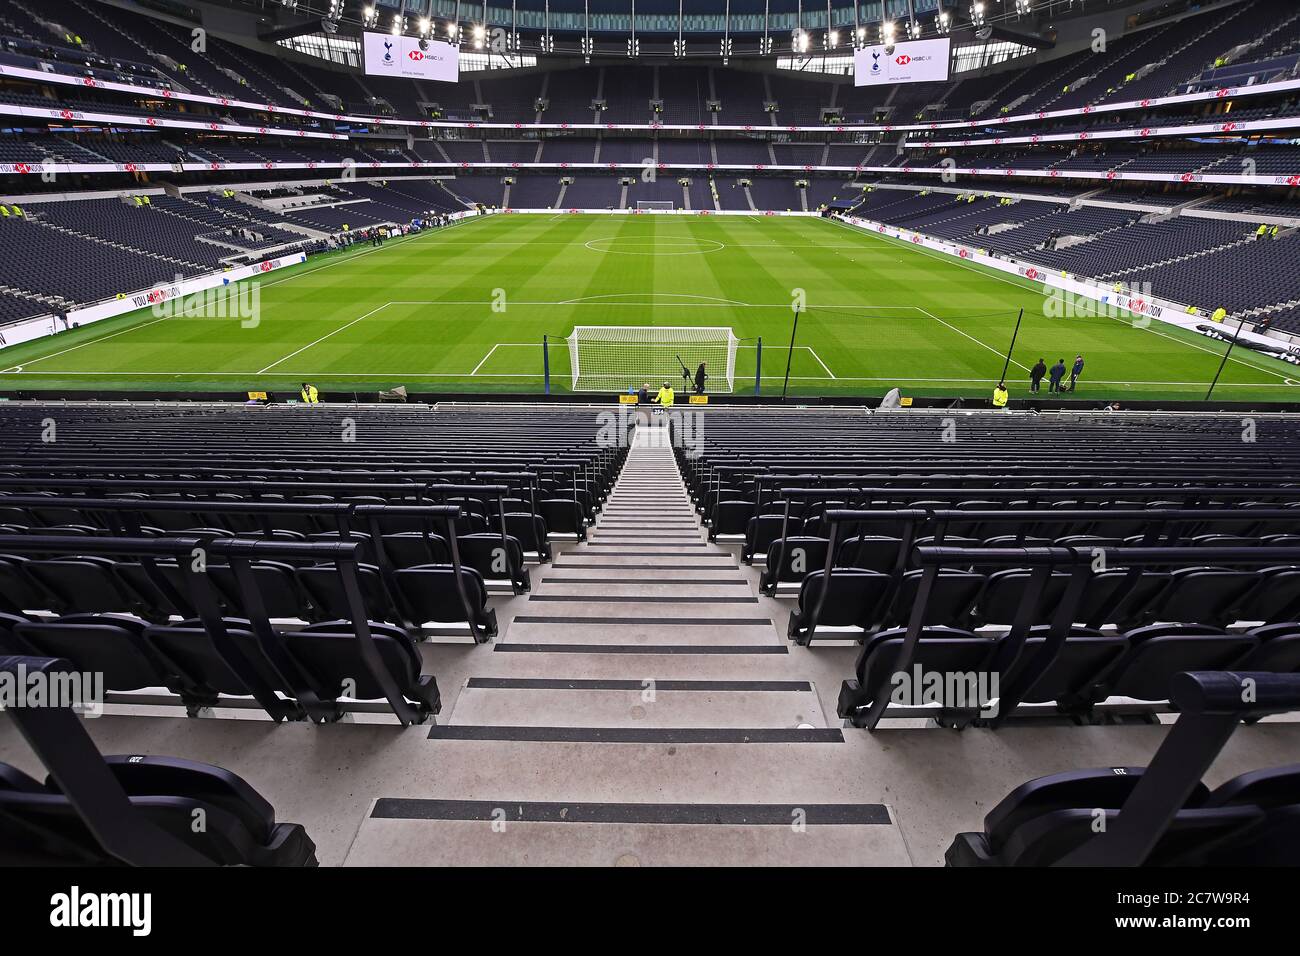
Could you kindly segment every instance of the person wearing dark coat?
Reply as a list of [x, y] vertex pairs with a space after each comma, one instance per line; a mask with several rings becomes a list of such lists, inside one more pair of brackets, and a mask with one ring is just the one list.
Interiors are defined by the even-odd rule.
[[1066, 372], [1066, 368], [1063, 357], [1049, 370], [1049, 392], [1059, 392], [1063, 391], [1061, 383]]
[[708, 376], [706, 372], [706, 362], [701, 362], [698, 367], [695, 374], [694, 379], [695, 386], [694, 390], [696, 394], [704, 394], [705, 390], [705, 383]]
[[1043, 358], [1040, 358], [1034, 367], [1030, 370], [1031, 392], [1036, 393], [1040, 391], [1041, 380], [1047, 374], [1047, 367]]

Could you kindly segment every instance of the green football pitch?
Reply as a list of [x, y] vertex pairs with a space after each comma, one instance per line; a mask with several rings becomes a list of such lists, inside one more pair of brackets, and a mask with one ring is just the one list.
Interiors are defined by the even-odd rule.
[[[272, 274], [239, 301], [257, 306], [253, 322], [212, 301], [161, 314], [145, 310], [0, 351], [0, 391], [54, 390], [257, 391], [296, 392], [298, 383], [310, 379], [329, 397], [406, 385], [411, 392], [541, 392], [543, 385], [543, 334], [549, 335], [552, 391], [567, 391], [571, 380], [566, 337], [576, 325], [730, 326], [741, 341], [736, 360], [735, 393], [752, 395], [759, 338], [763, 339], [761, 393], [780, 393], [789, 359], [789, 390], [796, 395], [877, 396], [898, 385], [905, 395], [986, 398], [1000, 374], [1019, 311], [1025, 313], [1007, 377], [1013, 400], [1028, 394], [1028, 368], [1038, 359], [1086, 357], [1086, 369], [1074, 398], [1203, 400], [1227, 345], [1157, 321], [1143, 324], [1122, 316], [1051, 317], [1041, 286], [824, 219], [790, 217], [601, 216], [557, 214], [478, 217], [373, 248], [361, 245]], [[1245, 350], [1234, 350], [1215, 391], [1216, 400], [1273, 401], [1300, 400], [1300, 369]], [[790, 352], [795, 289], [807, 299]]]

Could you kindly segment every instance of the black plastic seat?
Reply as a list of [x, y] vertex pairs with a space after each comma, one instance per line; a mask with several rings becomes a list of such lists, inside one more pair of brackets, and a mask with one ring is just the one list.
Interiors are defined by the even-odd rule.
[[[181, 677], [177, 691], [192, 714], [200, 707], [216, 704], [218, 695], [234, 697], [251, 697], [253, 692], [228, 661], [219, 653], [202, 622], [195, 618], [168, 625], [152, 625], [145, 629], [143, 636], [159, 658], [163, 659]], [[226, 634], [247, 663], [269, 689], [292, 696], [292, 686], [266, 657], [247, 620], [224, 619]]]
[[[1055, 702], [1069, 709], [1076, 697], [1103, 679], [1127, 649], [1129, 643], [1121, 636], [1080, 633], [1070, 633], [1047, 669], [1023, 694], [1021, 702], [1032, 704]], [[1034, 661], [1047, 643], [1046, 634], [1035, 635], [1046, 628], [1036, 628], [1027, 639], [1021, 652], [1022, 660]], [[993, 669], [1001, 675], [1006, 675], [1011, 664], [1011, 643], [1009, 637], [1001, 641]]]
[[[348, 619], [352, 616], [337, 568], [334, 564], [322, 564], [297, 569], [296, 577], [311, 604], [311, 620], [331, 620]], [[372, 565], [360, 564], [356, 568], [356, 574], [367, 619], [383, 621], [397, 621], [397, 609], [391, 606], [379, 570]]]
[[446, 540], [443, 536], [421, 532], [401, 532], [382, 536], [381, 542], [391, 566], [395, 568], [416, 567], [420, 565], [450, 563], [450, 551]]
[[[384, 699], [384, 691], [362, 661], [353, 625], [347, 621], [334, 621], [311, 625], [301, 630], [284, 633], [282, 637], [286, 650], [302, 670], [311, 677], [324, 700], [335, 701], [343, 697], [366, 701]], [[421, 675], [422, 659], [415, 641], [402, 629], [384, 623], [369, 622], [370, 635], [383, 663], [396, 686], [408, 701], [414, 703], [421, 720], [440, 711], [441, 707], [436, 680], [432, 675]]]
[[[429, 565], [429, 566], [398, 570], [396, 574], [398, 585], [414, 616], [415, 623], [470, 623], [456, 583], [455, 570], [452, 565]], [[488, 608], [486, 601], [486, 587], [482, 578], [474, 568], [462, 566], [460, 579], [469, 603], [469, 614], [473, 616], [473, 622], [491, 638], [498, 633], [495, 611]]]
[[1129, 641], [1129, 648], [1116, 664], [1107, 679], [1093, 689], [1093, 700], [1101, 700], [1108, 696], [1128, 697], [1144, 701], [1162, 701], [1167, 699], [1170, 679], [1178, 672], [1223, 670], [1231, 668], [1257, 646], [1258, 639], [1249, 635], [1224, 633], [1208, 626], [1175, 625], [1152, 625], [1127, 632], [1124, 636]]
[[537, 506], [540, 515], [546, 523], [549, 533], [560, 534], [572, 534], [581, 539], [585, 534], [584, 513], [581, 503], [577, 499], [569, 498], [546, 498], [538, 501]]
[[56, 610], [52, 605], [56, 603], [54, 596], [26, 574], [25, 568], [31, 562], [26, 557], [14, 555], [0, 555], [0, 610], [16, 613], [21, 611]]
[[157, 687], [178, 688], [178, 677], [150, 647], [143, 635], [147, 625], [144, 621], [124, 615], [105, 615], [86, 614], [66, 616], [52, 620], [15, 625], [12, 633], [36, 656], [68, 659], [78, 671], [103, 673], [105, 690], [126, 691]]
[[854, 535], [842, 541], [837, 552], [836, 559], [837, 566], [858, 568], [883, 572], [892, 571], [897, 565], [902, 542], [898, 537], [879, 535]]
[[[844, 568], [834, 570], [817, 622], [817, 627], [840, 628], [868, 628], [872, 623], [868, 616], [879, 606], [891, 588], [891, 576], [879, 572], [855, 568]], [[817, 570], [805, 577], [800, 589], [797, 606], [791, 613], [788, 628], [788, 637], [799, 642], [806, 637], [813, 611], [823, 591], [824, 570]]]
[[1264, 625], [1246, 632], [1260, 642], [1240, 663], [1242, 669], [1252, 671], [1266, 671], [1284, 673], [1300, 671], [1300, 623], [1290, 622]]
[[512, 511], [505, 514], [507, 534], [518, 541], [523, 552], [537, 555], [539, 561], [546, 562], [551, 559], [551, 550], [548, 540], [548, 532], [545, 520], [539, 516], [531, 513]]
[[1286, 566], [1262, 569], [1255, 587], [1242, 597], [1235, 607], [1236, 616], [1242, 621], [1261, 621], [1265, 623], [1277, 623], [1297, 620], [1300, 616], [1300, 567]]
[[742, 500], [719, 500], [713, 509], [709, 529], [709, 540], [714, 541], [719, 535], [732, 536], [744, 535], [753, 512], [753, 502]]
[[797, 535], [774, 541], [767, 548], [765, 567], [760, 578], [760, 589], [766, 592], [782, 583], [792, 583], [801, 581], [811, 572], [825, 567], [829, 542], [826, 538]]
[[[906, 673], [936, 674], [940, 675], [957, 674], [965, 675], [990, 674], [989, 667], [996, 645], [992, 638], [955, 628], [928, 627], [923, 630]], [[895, 676], [898, 672], [898, 655], [903, 645], [906, 632], [902, 627], [880, 632], [868, 639], [858, 658], [855, 670], [856, 680], [844, 683], [840, 699], [840, 716], [849, 717], [845, 703], [852, 698], [858, 706], [864, 706], [883, 694], [893, 693]], [[973, 705], [974, 701], [966, 701], [962, 705]], [[899, 701], [905, 704], [917, 701]], [[924, 688], [915, 688], [918, 693]]]
[[1237, 603], [1261, 580], [1258, 572], [1215, 568], [1182, 568], [1172, 572], [1171, 580], [1162, 595], [1156, 614], [1162, 620], [1211, 624], [1231, 623]]
[[79, 556], [26, 562], [25, 570], [34, 581], [54, 595], [59, 608], [65, 611], [92, 613], [132, 612], [138, 610], [137, 604], [122, 586], [114, 572], [114, 562], [108, 558], [89, 556]]
[[[276, 822], [274, 808], [242, 778], [222, 768], [177, 758], [133, 755], [105, 756], [105, 763], [127, 796], [132, 810], [141, 813], [149, 822], [217, 866], [316, 866], [315, 845], [301, 825]], [[0, 861], [7, 864], [49, 862], [90, 865], [119, 863], [103, 849], [82, 820], [72, 800], [62, 794], [51, 777], [42, 784], [7, 765], [0, 765]], [[204, 821], [202, 828], [194, 825], [196, 818]]]
[[756, 554], [766, 554], [769, 546], [781, 537], [783, 531], [788, 535], [797, 535], [801, 529], [802, 521], [793, 515], [787, 520], [780, 514], [761, 514], [749, 519], [746, 528], [746, 537], [742, 552], [742, 558], [747, 562], [751, 562]]
[[485, 581], [500, 582], [520, 582], [526, 591], [529, 584], [529, 574], [524, 565], [523, 549], [518, 539], [510, 535], [503, 537], [498, 533], [480, 532], [472, 534], [458, 536], [457, 543], [462, 564], [477, 571]]
[[[309, 620], [312, 615], [311, 605], [298, 585], [294, 567], [286, 562], [260, 560], [250, 562], [249, 567], [267, 616], [274, 619]], [[235, 616], [246, 616], [248, 612], [243, 591], [233, 568], [225, 565], [209, 565], [208, 574], [223, 594], [226, 604]]]
[[[985, 583], [985, 576], [973, 572], [944, 569], [940, 571], [934, 583], [923, 622], [924, 626], [960, 626], [965, 620], [971, 606], [979, 595]], [[904, 573], [893, 607], [893, 619], [900, 624], [908, 623], [924, 571], [916, 570]]]

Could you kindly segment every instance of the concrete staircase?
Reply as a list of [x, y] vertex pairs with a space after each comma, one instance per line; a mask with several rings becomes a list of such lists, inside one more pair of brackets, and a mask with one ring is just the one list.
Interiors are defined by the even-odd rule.
[[661, 416], [638, 427], [626, 463], [588, 540], [558, 552], [551, 567], [539, 569], [533, 592], [513, 600], [518, 609], [485, 662], [461, 683], [451, 713], [429, 730], [429, 739], [452, 764], [466, 761], [477, 769], [470, 776], [442, 775], [418, 796], [381, 797], [373, 803], [346, 856], [348, 865], [433, 865], [470, 862], [489, 865], [614, 865], [909, 864], [910, 858], [888, 806], [878, 803], [829, 798], [820, 773], [796, 783], [787, 776], [791, 760], [817, 762], [837, 756], [846, 747], [838, 719], [827, 721], [813, 681], [788, 678], [795, 665], [786, 642], [773, 625], [780, 606], [756, 595], [752, 575], [729, 549], [708, 542], [678, 471]]

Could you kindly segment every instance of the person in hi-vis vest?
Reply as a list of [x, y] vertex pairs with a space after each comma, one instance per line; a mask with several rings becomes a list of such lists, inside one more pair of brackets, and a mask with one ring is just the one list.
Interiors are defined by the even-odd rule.
[[315, 404], [319, 403], [319, 393], [316, 387], [308, 383], [304, 382], [301, 388], [301, 397], [303, 402], [307, 404]]
[[660, 410], [668, 408], [672, 408], [675, 400], [675, 394], [673, 389], [669, 383], [665, 382], [657, 394], [654, 401], [658, 405]]

